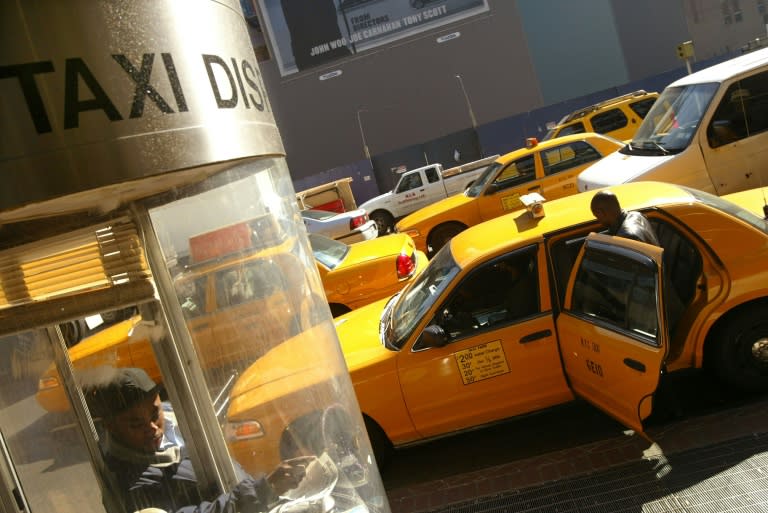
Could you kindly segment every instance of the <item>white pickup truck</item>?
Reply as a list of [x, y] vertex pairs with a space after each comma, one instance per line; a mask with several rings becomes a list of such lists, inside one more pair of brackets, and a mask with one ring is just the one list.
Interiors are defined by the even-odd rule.
[[380, 235], [386, 234], [394, 230], [395, 221], [423, 207], [442, 199], [464, 191], [499, 155], [495, 155], [483, 159], [444, 170], [441, 164], [437, 163], [414, 169], [403, 173], [393, 190], [373, 198], [359, 205], [368, 212], [370, 218], [376, 222]]

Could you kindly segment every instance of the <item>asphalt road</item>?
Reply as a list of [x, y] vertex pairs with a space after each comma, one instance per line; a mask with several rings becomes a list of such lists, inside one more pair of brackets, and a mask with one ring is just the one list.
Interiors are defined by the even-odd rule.
[[[389, 465], [380, 471], [387, 490], [478, 470], [544, 453], [558, 451], [614, 437], [622, 437], [626, 428], [589, 404], [578, 400], [557, 408], [465, 433], [398, 450]], [[743, 405], [761, 399], [766, 395], [736, 395], [721, 388], [715, 380], [700, 371], [668, 378], [659, 390], [654, 415], [647, 421], [654, 426]]]

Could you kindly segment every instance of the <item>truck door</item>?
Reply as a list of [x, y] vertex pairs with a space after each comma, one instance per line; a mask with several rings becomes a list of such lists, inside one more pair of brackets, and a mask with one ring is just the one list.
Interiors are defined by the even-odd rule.
[[768, 143], [768, 93], [768, 70], [736, 81], [728, 87], [705, 130], [699, 130], [698, 137], [706, 165], [718, 195], [723, 195], [761, 186], [766, 183], [768, 158], [766, 147]]
[[402, 211], [409, 213], [419, 209], [436, 200], [434, 194], [441, 194], [443, 189], [442, 183], [438, 182], [433, 184], [425, 183], [422, 171], [414, 171], [403, 175], [395, 190], [395, 198], [397, 203]]
[[574, 392], [637, 432], [643, 432], [642, 422], [651, 414], [654, 395], [668, 348], [668, 340], [662, 295], [663, 272], [661, 248], [635, 241], [598, 234], [590, 234], [580, 252], [570, 277], [563, 311], [557, 320], [560, 349], [565, 372]]

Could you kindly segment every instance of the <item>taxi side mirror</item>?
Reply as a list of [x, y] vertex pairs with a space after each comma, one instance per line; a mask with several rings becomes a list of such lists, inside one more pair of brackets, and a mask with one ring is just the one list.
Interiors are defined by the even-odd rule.
[[448, 338], [444, 330], [440, 325], [433, 324], [426, 327], [420, 336], [416, 346], [422, 349], [437, 347], [443, 347], [448, 343]]

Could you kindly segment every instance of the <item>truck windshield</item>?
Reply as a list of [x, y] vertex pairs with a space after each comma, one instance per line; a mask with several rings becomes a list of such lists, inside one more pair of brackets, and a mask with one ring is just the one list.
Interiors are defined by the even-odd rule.
[[411, 286], [405, 288], [394, 306], [384, 314], [390, 316], [386, 325], [391, 327], [385, 335], [385, 340], [388, 346], [398, 349], [402, 348], [409, 336], [422, 319], [424, 315], [438, 299], [451, 281], [461, 271], [450, 251], [450, 244], [446, 244], [432, 259], [425, 269]]
[[481, 175], [477, 179], [473, 181], [470, 187], [465, 192], [465, 196], [475, 198], [484, 190], [487, 183], [493, 180], [502, 164], [494, 162], [493, 164], [489, 165]]
[[689, 145], [699, 125], [706, 110], [719, 87], [719, 83], [703, 83], [665, 89], [653, 106], [641, 124], [631, 142], [619, 152], [626, 154], [635, 155], [663, 155], [679, 153]]

